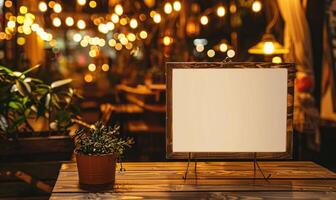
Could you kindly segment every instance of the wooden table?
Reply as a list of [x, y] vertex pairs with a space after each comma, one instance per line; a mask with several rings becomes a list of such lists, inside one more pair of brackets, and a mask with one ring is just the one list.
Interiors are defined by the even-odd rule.
[[258, 171], [256, 179], [253, 179], [253, 162], [199, 162], [197, 165], [197, 179], [195, 179], [194, 172], [194, 163], [191, 163], [188, 178], [185, 182], [182, 177], [186, 168], [186, 162], [151, 162], [129, 163], [123, 164], [127, 171], [121, 172], [117, 171], [115, 189], [97, 193], [93, 193], [80, 189], [78, 183], [76, 163], [63, 164], [60, 171], [57, 181], [52, 193], [51, 199], [143, 199], [222, 199], [226, 198], [233, 199], [238, 198], [267, 199], [271, 198], [286, 199], [336, 199], [336, 174], [312, 162], [291, 162], [260, 162], [260, 166], [266, 174], [272, 173], [272, 177], [269, 182], [265, 181]]

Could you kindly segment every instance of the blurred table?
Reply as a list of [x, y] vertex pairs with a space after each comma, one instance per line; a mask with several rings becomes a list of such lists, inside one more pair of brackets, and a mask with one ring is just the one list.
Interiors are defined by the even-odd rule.
[[193, 162], [190, 166], [188, 178], [186, 181], [182, 179], [186, 166], [187, 162], [150, 162], [128, 163], [123, 164], [127, 171], [121, 172], [117, 168], [115, 189], [108, 190], [97, 193], [92, 193], [79, 188], [76, 164], [72, 163], [62, 165], [57, 181], [52, 193], [51, 199], [228, 199], [243, 199], [247, 198], [258, 199], [267, 199], [271, 198], [284, 199], [336, 199], [336, 174], [312, 162], [301, 162], [292, 161], [288, 162], [260, 162], [260, 166], [266, 174], [272, 173], [272, 177], [269, 182], [265, 181], [258, 171], [256, 179], [253, 179], [253, 162], [198, 162], [197, 167], [197, 179], [195, 179], [194, 168]]

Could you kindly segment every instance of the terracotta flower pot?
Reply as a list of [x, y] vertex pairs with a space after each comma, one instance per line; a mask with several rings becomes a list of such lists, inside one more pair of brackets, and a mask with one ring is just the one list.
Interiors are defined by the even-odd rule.
[[114, 185], [115, 181], [116, 161], [116, 155], [112, 154], [100, 155], [85, 155], [77, 153], [76, 152], [77, 165], [78, 171], [79, 181], [81, 185]]

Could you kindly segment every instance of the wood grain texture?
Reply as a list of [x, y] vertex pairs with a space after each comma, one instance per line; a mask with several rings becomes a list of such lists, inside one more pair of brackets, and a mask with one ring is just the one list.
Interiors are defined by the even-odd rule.
[[88, 199], [92, 198], [111, 199], [209, 199], [238, 198], [267, 199], [276, 197], [282, 199], [322, 199], [334, 199], [336, 194], [336, 174], [312, 162], [261, 162], [260, 166], [266, 174], [272, 174], [272, 179], [268, 182], [263, 179], [260, 173], [257, 173], [256, 179], [253, 179], [253, 163], [249, 162], [199, 162], [197, 165], [197, 179], [195, 179], [194, 168], [194, 163], [191, 163], [189, 177], [185, 182], [182, 178], [184, 172], [186, 168], [186, 162], [142, 162], [140, 163], [124, 163], [125, 172], [120, 172], [118, 166], [116, 173], [116, 184], [114, 188], [102, 191], [98, 193], [91, 193], [80, 188], [78, 183], [77, 168], [75, 163], [67, 163], [62, 165], [59, 175], [52, 194], [51, 199]]
[[[187, 159], [189, 155], [189, 152], [173, 152], [172, 143], [173, 139], [172, 126], [172, 78], [173, 69], [196, 68], [194, 69], [205, 68], [212, 68], [216, 69], [221, 68], [286, 68], [288, 72], [287, 95], [287, 139], [286, 152], [269, 152], [257, 153], [257, 159], [291, 159], [293, 146], [292, 140], [293, 128], [293, 115], [294, 105], [293, 101], [294, 97], [295, 64], [289, 63], [273, 64], [275, 63], [263, 63], [241, 62], [227, 62], [229, 63], [221, 62], [168, 62], [166, 65], [166, 83], [167, 87], [166, 98], [166, 145], [166, 157], [176, 159]], [[253, 159], [253, 152], [236, 152], [231, 153], [219, 152], [198, 152], [196, 153], [190, 152], [191, 158], [196, 159]]]

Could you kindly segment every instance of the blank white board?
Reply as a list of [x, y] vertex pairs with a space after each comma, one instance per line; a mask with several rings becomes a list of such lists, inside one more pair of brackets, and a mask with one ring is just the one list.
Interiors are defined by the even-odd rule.
[[287, 69], [283, 68], [218, 68], [214, 69], [208, 68], [202, 68], [198, 69], [192, 68], [177, 68], [172, 70], [172, 148], [173, 152], [286, 152], [287, 112]]

